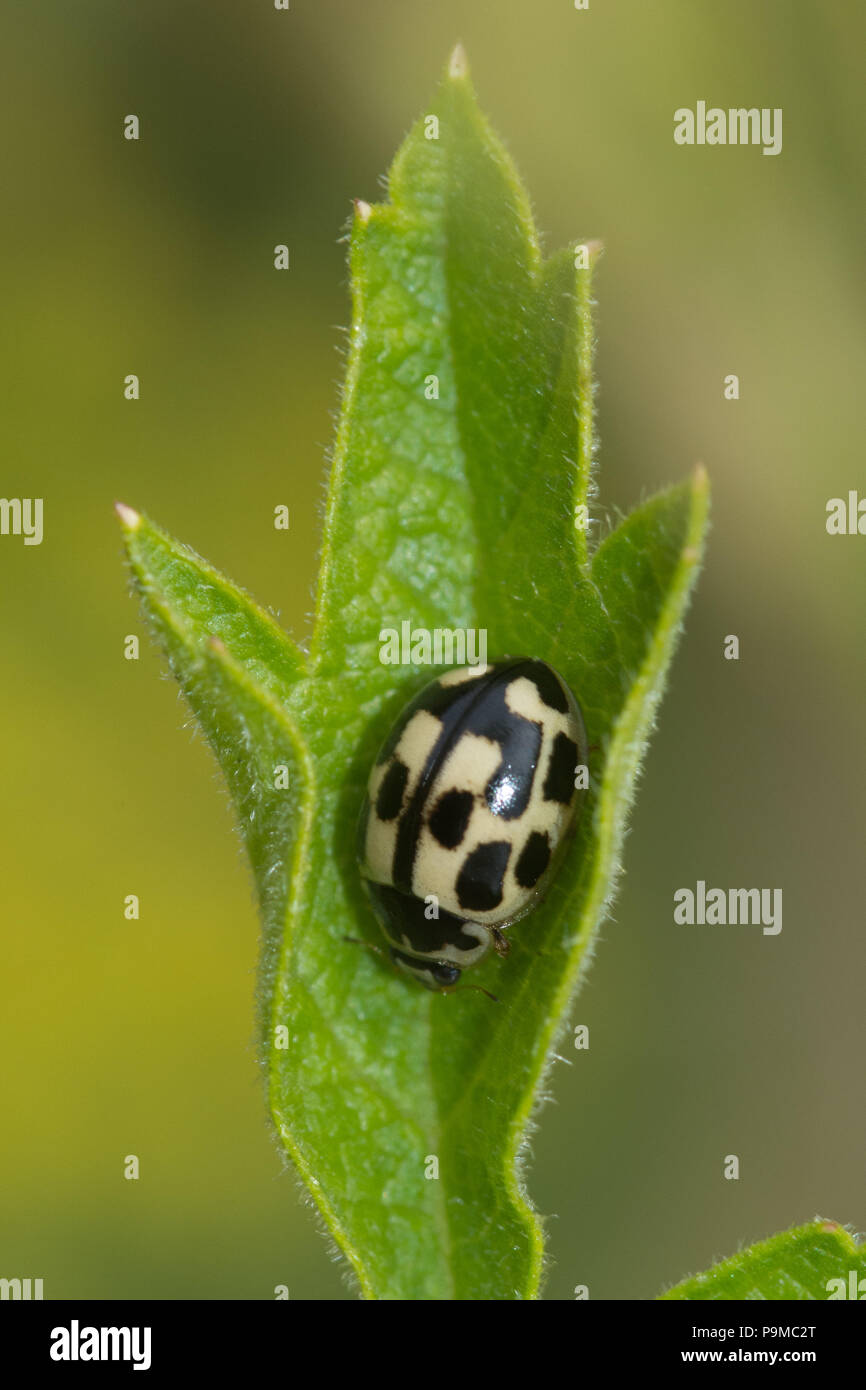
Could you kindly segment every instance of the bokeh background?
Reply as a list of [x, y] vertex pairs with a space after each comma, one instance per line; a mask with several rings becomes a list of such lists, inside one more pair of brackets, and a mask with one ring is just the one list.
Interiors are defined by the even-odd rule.
[[[123, 660], [123, 636], [139, 631], [111, 507], [115, 496], [144, 509], [305, 633], [315, 572], [325, 452], [331, 437], [349, 300], [343, 236], [353, 195], [375, 200], [398, 141], [427, 101], [454, 40], [465, 42], [481, 100], [527, 180], [548, 249], [580, 236], [605, 240], [598, 292], [602, 512], [610, 516], [705, 460], [715, 488], [710, 551], [654, 740], [627, 845], [626, 879], [577, 1007], [592, 1045], [556, 1067], [534, 1146], [529, 1189], [551, 1221], [549, 1297], [646, 1298], [742, 1244], [818, 1214], [866, 1227], [866, 1110], [863, 1093], [866, 538], [826, 536], [826, 499], [866, 485], [862, 456], [865, 13], [845, 0], [593, 0], [587, 13], [564, 1], [294, 0], [287, 14], [262, 3], [83, 0], [2, 10], [2, 495], [45, 497], [43, 546], [0, 537], [2, 784], [0, 1275], [44, 1278], [46, 1297], [270, 1298], [280, 1282], [298, 1299], [352, 1297], [269, 1137], [252, 1040], [257, 927], [249, 882], [214, 765], [147, 642], [138, 663]], [[696, 882], [784, 889], [784, 931], [673, 925], [672, 892]], [[707, 103], [784, 108], [784, 149], [675, 147], [673, 109]], [[272, 247], [291, 245], [291, 272], [272, 270]], [[270, 525], [277, 502], [292, 508], [288, 535]], [[124, 921], [123, 896], [140, 894], [141, 921]], [[121, 138], [126, 113], [141, 117], [140, 142]], [[124, 401], [123, 377], [140, 375], [142, 400]], [[123, 1181], [125, 1154], [140, 1155], [141, 1180]], [[722, 659], [726, 634], [740, 636], [740, 662]], [[723, 377], [740, 375], [741, 400], [724, 400]], [[721, 1176], [728, 1153], [740, 1156], [740, 1181]]]

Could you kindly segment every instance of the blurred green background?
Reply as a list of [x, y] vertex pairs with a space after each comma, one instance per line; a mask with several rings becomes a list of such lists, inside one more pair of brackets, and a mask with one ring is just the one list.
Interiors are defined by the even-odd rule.
[[[0, 1276], [43, 1277], [46, 1297], [270, 1298], [280, 1282], [298, 1299], [351, 1297], [269, 1135], [252, 1041], [257, 928], [250, 886], [217, 771], [152, 648], [125, 662], [123, 636], [142, 630], [123, 567], [112, 499], [143, 508], [305, 633], [311, 604], [324, 477], [349, 307], [343, 236], [353, 195], [375, 200], [400, 137], [426, 105], [450, 48], [463, 38], [482, 103], [528, 182], [548, 249], [580, 236], [607, 244], [598, 280], [600, 497], [608, 516], [705, 460], [715, 487], [710, 552], [653, 744], [627, 845], [626, 878], [576, 1010], [592, 1045], [555, 1068], [533, 1151], [529, 1190], [551, 1220], [549, 1297], [645, 1298], [741, 1244], [818, 1214], [866, 1227], [866, 1117], [863, 1066], [866, 539], [826, 536], [825, 501], [866, 483], [862, 460], [864, 13], [844, 0], [614, 0], [430, 4], [415, 0], [294, 0], [288, 13], [260, 4], [81, 1], [4, 7], [3, 178], [2, 495], [45, 497], [45, 543], [1, 537], [3, 790]], [[782, 887], [785, 928], [776, 938], [749, 927], [675, 927], [672, 893], [701, 877], [712, 885]], [[784, 149], [675, 147], [672, 111], [697, 103], [784, 108]], [[272, 247], [291, 245], [291, 272], [272, 270]], [[124, 921], [123, 897], [140, 894], [141, 921]], [[290, 505], [291, 531], [273, 531], [272, 509]], [[141, 117], [140, 142], [122, 139], [124, 115]], [[723, 376], [740, 375], [741, 400], [723, 400]], [[740, 636], [740, 662], [722, 659], [725, 634]], [[141, 401], [124, 401], [123, 378], [140, 375]], [[123, 1181], [126, 1154], [140, 1156], [141, 1180]], [[728, 1153], [740, 1156], [739, 1182], [721, 1176]]]

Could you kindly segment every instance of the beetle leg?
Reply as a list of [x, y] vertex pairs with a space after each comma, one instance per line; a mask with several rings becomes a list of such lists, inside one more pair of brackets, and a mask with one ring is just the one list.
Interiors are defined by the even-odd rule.
[[511, 944], [495, 926], [489, 928], [493, 946], [498, 955], [504, 958], [508, 956], [511, 948]]

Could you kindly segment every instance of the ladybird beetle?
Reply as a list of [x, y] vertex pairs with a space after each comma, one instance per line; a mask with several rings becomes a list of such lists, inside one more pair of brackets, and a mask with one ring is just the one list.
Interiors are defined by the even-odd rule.
[[586, 762], [587, 740], [579, 705], [563, 680], [546, 662], [514, 657], [491, 664], [452, 669], [427, 685], [402, 711], [381, 749], [370, 776], [359, 827], [359, 859], [365, 886], [388, 942], [392, 961], [426, 986], [445, 993], [454, 989], [464, 969], [478, 963], [492, 947], [503, 957], [510, 947], [502, 932], [538, 904], [556, 870], [569, 831], [573, 828], [583, 792], [575, 788], [577, 766]]

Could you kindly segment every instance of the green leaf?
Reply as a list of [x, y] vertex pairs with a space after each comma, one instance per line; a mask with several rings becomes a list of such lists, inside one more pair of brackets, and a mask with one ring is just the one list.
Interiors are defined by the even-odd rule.
[[[227, 775], [246, 835], [263, 911], [262, 1033], [271, 1109], [279, 1134], [368, 1297], [422, 1299], [519, 1299], [537, 1296], [542, 1268], [542, 1226], [527, 1200], [518, 1158], [545, 1070], [596, 929], [613, 892], [633, 787], [701, 555], [708, 499], [704, 472], [643, 504], [591, 554], [576, 509], [592, 496], [591, 274], [599, 248], [542, 259], [525, 194], [509, 160], [480, 114], [458, 50], [431, 104], [394, 161], [387, 205], [357, 204], [351, 238], [353, 316], [349, 364], [331, 473], [314, 628], [307, 661], [243, 595], [133, 512], [122, 514], [134, 574], [153, 625]], [[500, 997], [432, 995], [344, 938], [380, 939], [357, 875], [355, 829], [373, 756], [401, 706], [434, 672], [379, 662], [380, 632], [408, 621], [413, 628], [485, 628], [489, 659], [525, 653], [552, 662], [581, 701], [592, 745], [590, 790], [575, 842], [544, 904], [514, 932], [509, 961], [485, 961], [473, 977]], [[291, 794], [274, 790], [267, 773], [278, 761], [291, 767]]]
[[707, 1272], [687, 1279], [660, 1296], [664, 1300], [826, 1300], [830, 1298], [859, 1298], [866, 1294], [866, 1284], [858, 1291], [859, 1280], [866, 1280], [866, 1248], [858, 1244], [845, 1228], [832, 1221], [816, 1220], [808, 1224], [780, 1233], [716, 1264]]
[[285, 705], [285, 694], [303, 672], [303, 658], [273, 620], [190, 550], [177, 544], [128, 507], [118, 505], [134, 580], [154, 632], [225, 775], [254, 874], [264, 930], [261, 959], [263, 1029], [269, 1020], [263, 1000], [274, 976], [292, 877], [292, 854], [309, 814], [311, 773], [307, 753]]

